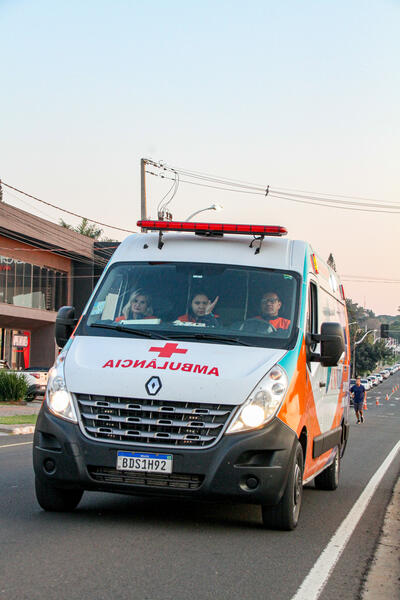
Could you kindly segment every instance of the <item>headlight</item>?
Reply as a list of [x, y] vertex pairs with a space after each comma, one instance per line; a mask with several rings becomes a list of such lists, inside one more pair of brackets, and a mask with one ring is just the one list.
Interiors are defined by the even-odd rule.
[[57, 416], [72, 422], [77, 423], [77, 418], [71, 395], [68, 391], [65, 383], [64, 374], [64, 362], [63, 357], [60, 356], [49, 373], [46, 396], [47, 405], [52, 413]]
[[287, 390], [288, 382], [287, 376], [284, 370], [278, 366], [274, 366], [263, 378], [252, 392], [228, 428], [226, 434], [241, 432], [259, 428], [266, 424], [277, 412], [281, 405]]

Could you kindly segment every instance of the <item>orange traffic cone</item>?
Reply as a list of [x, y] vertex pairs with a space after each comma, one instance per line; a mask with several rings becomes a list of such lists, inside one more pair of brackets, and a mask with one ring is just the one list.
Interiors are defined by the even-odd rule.
[[389, 400], [389, 396], [387, 393], [385, 399], [387, 401]]
[[377, 397], [376, 401], [376, 405], [379, 406], [380, 404], [379, 405], [379, 400]]
[[364, 411], [368, 410], [367, 405], [367, 403], [365, 399], [363, 405], [363, 410], [366, 410]]

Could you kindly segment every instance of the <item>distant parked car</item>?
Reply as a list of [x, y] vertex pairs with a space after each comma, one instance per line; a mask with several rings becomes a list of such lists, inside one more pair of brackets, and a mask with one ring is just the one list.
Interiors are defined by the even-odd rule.
[[390, 374], [388, 370], [385, 369], [380, 372], [384, 379], [385, 379], [389, 378]]
[[372, 383], [366, 378], [361, 378], [361, 383], [364, 387], [366, 391], [370, 390], [372, 387]]
[[383, 379], [383, 376], [379, 373], [375, 373], [374, 376], [378, 379], [378, 383], [382, 383]]
[[372, 386], [374, 386], [378, 385], [378, 381], [376, 377], [373, 375], [368, 376], [367, 378], [372, 384]]
[[33, 386], [34, 394], [35, 397], [42, 397], [45, 395], [47, 383], [48, 375], [48, 369], [44, 367], [29, 367], [21, 372], [33, 379], [31, 382], [31, 386]]

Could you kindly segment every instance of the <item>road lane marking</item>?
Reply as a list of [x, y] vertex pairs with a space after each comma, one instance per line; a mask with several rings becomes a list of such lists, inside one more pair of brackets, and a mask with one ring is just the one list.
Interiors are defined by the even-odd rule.
[[400, 440], [390, 452], [384, 461], [372, 477], [349, 513], [337, 530], [298, 589], [292, 600], [317, 600], [324, 588], [333, 570], [348, 542], [353, 532], [364, 513], [375, 491], [398, 452], [400, 448]]
[[31, 444], [34, 442], [32, 441], [29, 442], [17, 443], [5, 445], [0, 445], [0, 449], [2, 448], [6, 448], [15, 446]]

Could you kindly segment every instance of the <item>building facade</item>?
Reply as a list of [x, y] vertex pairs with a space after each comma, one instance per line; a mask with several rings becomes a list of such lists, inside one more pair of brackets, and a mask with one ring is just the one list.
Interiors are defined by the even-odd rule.
[[116, 247], [115, 243], [97, 243], [92, 239], [16, 208], [0, 201], [0, 360], [12, 368], [49, 367], [53, 363], [58, 350], [55, 345], [54, 334], [55, 322], [58, 309], [64, 305], [75, 305], [78, 314], [82, 311], [107, 261]]

